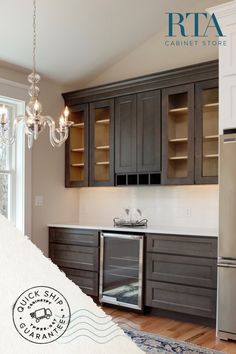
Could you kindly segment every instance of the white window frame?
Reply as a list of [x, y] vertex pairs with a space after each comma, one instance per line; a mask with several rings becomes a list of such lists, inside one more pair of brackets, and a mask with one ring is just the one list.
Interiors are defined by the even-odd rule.
[[[10, 193], [9, 200], [8, 217], [15, 225], [18, 228], [24, 232], [25, 230], [25, 138], [23, 124], [19, 124], [16, 134], [16, 140], [14, 144], [10, 146], [9, 151], [11, 156], [9, 170], [0, 172], [9, 174], [9, 188], [8, 193]], [[12, 119], [18, 115], [24, 114], [25, 110], [25, 105], [24, 101], [19, 100], [10, 98], [4, 96], [0, 96], [0, 104], [6, 104], [12, 108]]]

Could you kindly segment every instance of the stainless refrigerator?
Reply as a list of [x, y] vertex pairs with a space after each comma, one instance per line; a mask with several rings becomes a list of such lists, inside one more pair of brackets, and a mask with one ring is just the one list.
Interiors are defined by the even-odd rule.
[[228, 129], [220, 139], [220, 173], [219, 186], [220, 190], [219, 195], [219, 237], [218, 260], [218, 284], [217, 319], [217, 336], [221, 339], [232, 339], [236, 340], [236, 129]]

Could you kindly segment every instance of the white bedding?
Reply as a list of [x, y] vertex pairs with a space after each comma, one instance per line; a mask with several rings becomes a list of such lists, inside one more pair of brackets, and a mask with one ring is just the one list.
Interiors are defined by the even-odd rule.
[[[50, 260], [43, 256], [42, 252], [26, 237], [5, 219], [4, 217], [0, 216], [0, 267], [1, 271], [0, 276], [0, 353], [3, 354], [116, 354], [139, 354], [143, 353], [131, 340], [124, 335], [123, 331], [110, 322], [110, 317], [104, 317], [105, 313], [86, 295], [57, 268]], [[59, 339], [48, 344], [37, 344], [29, 342], [18, 333], [14, 325], [12, 317], [13, 306], [19, 296], [26, 290], [38, 286], [44, 286], [51, 287], [59, 291], [67, 300], [70, 306], [72, 315], [72, 319], [79, 318], [73, 322], [77, 323], [76, 334], [72, 335], [72, 331], [69, 326], [68, 331]], [[109, 341], [113, 335], [109, 336], [110, 330], [106, 333], [107, 328], [111, 328], [116, 331], [114, 332], [117, 337]], [[83, 310], [87, 314], [91, 312], [90, 316], [82, 318]], [[74, 340], [67, 344], [63, 344], [68, 338]], [[107, 322], [107, 326], [101, 325], [99, 323]], [[71, 334], [71, 336], [64, 337], [67, 333]], [[87, 337], [88, 333], [94, 340]], [[78, 333], [81, 335], [76, 339]], [[92, 326], [87, 323], [89, 320]]]

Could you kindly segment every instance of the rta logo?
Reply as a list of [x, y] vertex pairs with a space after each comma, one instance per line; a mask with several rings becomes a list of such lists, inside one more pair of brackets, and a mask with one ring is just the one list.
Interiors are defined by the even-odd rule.
[[[184, 14], [176, 12], [170, 12], [165, 14], [169, 15], [168, 16], [168, 24], [169, 22], [168, 31], [168, 37], [175, 37], [179, 34], [184, 37], [208, 37], [208, 31], [211, 27], [215, 29], [216, 37], [225, 37], [222, 31], [214, 13], [210, 15], [204, 12], [200, 12], [186, 13]], [[192, 27], [188, 26], [191, 20], [193, 23]], [[192, 28], [189, 33], [186, 28]], [[202, 26], [202, 22], [204, 20], [205, 24], [206, 25]], [[201, 29], [199, 23], [201, 19]]]

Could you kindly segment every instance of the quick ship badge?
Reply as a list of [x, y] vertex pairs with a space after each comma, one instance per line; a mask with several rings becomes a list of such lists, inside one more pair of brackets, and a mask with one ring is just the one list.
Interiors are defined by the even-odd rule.
[[69, 326], [71, 313], [68, 302], [62, 294], [53, 288], [44, 286], [38, 286], [27, 290], [18, 297], [13, 307], [13, 321], [16, 329], [23, 338], [31, 342], [38, 344], [46, 344], [55, 341], [63, 335]]

